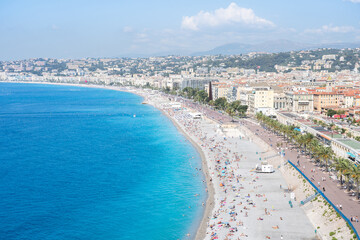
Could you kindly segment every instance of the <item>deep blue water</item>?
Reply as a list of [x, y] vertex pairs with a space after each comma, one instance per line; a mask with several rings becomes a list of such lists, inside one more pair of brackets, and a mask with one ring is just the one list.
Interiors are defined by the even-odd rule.
[[[161, 112], [151, 106], [141, 104], [142, 98], [133, 94], [108, 90], [66, 86], [7, 83], [0, 83], [0, 239], [107, 239], [184, 239], [186, 233], [195, 231], [203, 214], [201, 204], [206, 198], [202, 174], [194, 168], [201, 168], [200, 157], [193, 147]], [[193, 197], [199, 193], [201, 197]]]

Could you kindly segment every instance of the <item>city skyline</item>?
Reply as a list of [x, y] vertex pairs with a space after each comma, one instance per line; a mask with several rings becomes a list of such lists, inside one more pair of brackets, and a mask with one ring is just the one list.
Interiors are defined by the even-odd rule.
[[50, 2], [40, 0], [31, 2], [21, 1], [1, 1], [0, 6], [0, 29], [2, 33], [0, 40], [2, 47], [0, 53], [0, 60], [12, 60], [41, 57], [62, 58], [105, 57], [113, 57], [180, 54], [186, 55], [195, 52], [206, 51], [221, 45], [231, 43], [256, 43], [273, 40], [284, 39], [304, 43], [323, 43], [360, 42], [360, 1], [356, 0], [308, 1], [302, 1], [296, 4], [280, 0], [268, 2], [264, 1], [196, 1], [168, 2], [159, 0], [150, 2], [142, 1], [129, 2], [105, 1], [54, 1]]

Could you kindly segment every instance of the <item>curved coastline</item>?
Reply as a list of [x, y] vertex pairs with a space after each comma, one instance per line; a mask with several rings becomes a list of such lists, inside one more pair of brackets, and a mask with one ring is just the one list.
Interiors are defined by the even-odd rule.
[[111, 89], [119, 91], [128, 92], [140, 96], [144, 98], [143, 104], [145, 102], [161, 111], [163, 115], [170, 119], [173, 124], [178, 130], [193, 146], [199, 154], [201, 159], [202, 165], [202, 170], [205, 177], [207, 189], [207, 196], [205, 208], [200, 224], [198, 226], [195, 237], [191, 239], [199, 240], [204, 239], [206, 235], [206, 232], [209, 220], [214, 207], [214, 201], [215, 191], [213, 183], [212, 183], [209, 170], [208, 162], [204, 152], [196, 141], [192, 139], [192, 137], [182, 128], [180, 124], [178, 124], [174, 118], [173, 118], [165, 111], [151, 102], [147, 101], [147, 98], [137, 92], [130, 91], [122, 89], [110, 88], [106, 89]]
[[[237, 167], [241, 174], [239, 179], [243, 179], [240, 184], [228, 183], [232, 186], [243, 187], [241, 191], [254, 194], [254, 191], [258, 186], [262, 188], [260, 192], [263, 197], [267, 196], [263, 202], [261, 198], [257, 203], [257, 208], [254, 208], [255, 216], [262, 216], [269, 217], [263, 213], [260, 208], [269, 207], [267, 201], [275, 203], [276, 206], [272, 205], [271, 221], [272, 224], [278, 224], [276, 229], [268, 224], [262, 224], [262, 229], [254, 228], [241, 227], [241, 232], [241, 236], [249, 237], [243, 233], [246, 232], [254, 239], [262, 239], [266, 236], [270, 235], [280, 237], [278, 229], [279, 225], [283, 229], [280, 233], [291, 238], [288, 239], [299, 239], [307, 235], [308, 239], [315, 239], [315, 235], [312, 229], [318, 226], [325, 230], [325, 223], [309, 213], [310, 210], [318, 215], [322, 215], [323, 204], [320, 203], [320, 207], [308, 209], [299, 208], [283, 209], [283, 206], [287, 206], [287, 199], [282, 189], [274, 186], [273, 181], [275, 181], [282, 186], [295, 186], [302, 183], [299, 178], [289, 179], [292, 172], [284, 171], [283, 167], [273, 175], [265, 175], [255, 179], [250, 171], [258, 157], [255, 153], [261, 152], [261, 157], [272, 156], [275, 154], [274, 150], [268, 145], [264, 143], [259, 135], [242, 125], [239, 129], [245, 141], [243, 145], [242, 149], [238, 149], [244, 156], [241, 164], [252, 164], [241, 168]], [[202, 145], [201, 141], [197, 141], [196, 135], [184, 125], [182, 124], [181, 120], [171, 115], [171, 111], [166, 111], [166, 103], [170, 103], [166, 97], [159, 95], [153, 96], [145, 91], [108, 86], [57, 83], [35, 82], [21, 82], [24, 83], [47, 84], [106, 89], [127, 92], [138, 95], [143, 98], [142, 102], [151, 105], [157, 109], [170, 120], [177, 129], [195, 148], [201, 157], [202, 165], [202, 170], [205, 177], [208, 190], [205, 209], [203, 209], [203, 215], [200, 224], [197, 218], [191, 230], [192, 235], [182, 236], [179, 238], [186, 239], [209, 239], [209, 234], [216, 233], [220, 240], [226, 238], [226, 230], [219, 228], [213, 229], [217, 217], [212, 218], [212, 212], [216, 211], [218, 216], [222, 217], [227, 217], [224, 211], [219, 211], [225, 207], [219, 205], [219, 199], [233, 195], [228, 191], [227, 195], [225, 190], [217, 187], [219, 183], [219, 179], [215, 177], [210, 182], [210, 170], [214, 168], [211, 152], [206, 150], [205, 145]], [[298, 217], [299, 221], [297, 226], [286, 224], [294, 216]], [[241, 221], [242, 226], [244, 220], [246, 225], [253, 224], [250, 217], [246, 216]], [[279, 166], [280, 157], [269, 160], [270, 164]], [[253, 186], [254, 181], [262, 185]], [[297, 196], [301, 197], [301, 193], [296, 191]], [[304, 230], [297, 232], [300, 226]], [[243, 185], [245, 180], [248, 184]], [[273, 215], [278, 215], [274, 219]], [[10, 82], [11, 83], [21, 83], [19, 82]], [[345, 223], [342, 227], [346, 228]], [[232, 204], [230, 201], [227, 205]], [[260, 224], [263, 222], [256, 222]]]
[[209, 170], [206, 158], [204, 153], [200, 146], [196, 143], [176, 121], [164, 111], [162, 109], [158, 108], [161, 112], [171, 120], [174, 125], [178, 130], [180, 132], [185, 136], [194, 147], [200, 155], [202, 163], [202, 170], [204, 174], [206, 180], [207, 188], [207, 198], [204, 213], [203, 211], [203, 216], [197, 231], [194, 239], [198, 240], [203, 239], [204, 239], [206, 235], [206, 231], [208, 223], [208, 220], [214, 207], [214, 196], [215, 192], [214, 187], [211, 181], [210, 180]]
[[210, 175], [207, 160], [205, 155], [203, 151], [196, 141], [192, 139], [192, 138], [173, 118], [162, 109], [154, 103], [146, 101], [147, 99], [145, 93], [141, 93], [125, 89], [121, 89], [117, 87], [113, 87], [94, 85], [87, 85], [60, 83], [38, 82], [24, 82], [20, 81], [14, 82], [10, 81], [6, 83], [22, 83], [35, 84], [56, 85], [69, 86], [82, 87], [104, 89], [125, 92], [131, 93], [139, 96], [143, 98], [142, 102], [150, 105], [161, 111], [162, 114], [167, 117], [182, 135], [189, 141], [199, 154], [201, 159], [202, 169], [203, 173], [205, 177], [207, 190], [207, 195], [205, 207], [200, 223], [198, 226], [195, 236], [192, 236], [191, 239], [199, 240], [204, 239], [206, 235], [206, 231], [210, 217], [214, 207], [214, 198], [215, 192], [213, 184], [210, 180]]

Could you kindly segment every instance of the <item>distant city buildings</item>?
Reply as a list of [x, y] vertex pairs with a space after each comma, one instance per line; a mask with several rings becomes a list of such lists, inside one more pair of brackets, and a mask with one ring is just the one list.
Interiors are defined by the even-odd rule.
[[276, 111], [288, 111], [298, 113], [310, 112], [325, 113], [330, 109], [340, 109], [357, 119], [360, 118], [358, 114], [360, 107], [360, 48], [356, 49], [323, 49], [274, 54], [264, 53], [252, 53], [243, 55], [223, 56], [176, 56], [141, 58], [111, 58], [101, 59], [89, 58], [72, 60], [68, 59], [51, 59], [45, 58], [0, 62], [0, 81], [56, 82], [85, 84], [93, 84], [147, 87], [162, 89], [168, 89], [172, 91], [181, 90], [188, 87], [206, 91], [212, 99], [225, 98], [230, 102], [238, 100], [241, 104], [249, 106], [248, 113], [252, 114], [261, 111], [272, 114]]

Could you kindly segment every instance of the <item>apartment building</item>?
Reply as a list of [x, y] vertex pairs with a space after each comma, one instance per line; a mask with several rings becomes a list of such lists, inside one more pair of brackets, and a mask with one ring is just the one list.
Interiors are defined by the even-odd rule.
[[215, 100], [219, 98], [225, 97], [226, 98], [228, 92], [229, 86], [225, 83], [212, 83], [212, 92], [213, 100]]
[[285, 93], [274, 93], [274, 104], [273, 108], [276, 110], [284, 110], [288, 108], [288, 102], [287, 97]]
[[213, 100], [215, 100], [222, 97], [226, 98], [228, 102], [232, 102], [233, 101], [238, 100], [238, 88], [235, 86], [234, 85], [222, 82], [218, 82], [220, 83], [212, 83], [212, 88], [211, 88]]
[[355, 95], [352, 93], [345, 93], [344, 96], [344, 104], [345, 108], [350, 108], [354, 106], [354, 101]]
[[257, 112], [258, 111], [267, 111], [271, 109], [272, 110], [274, 106], [274, 90], [270, 87], [254, 87], [252, 92], [248, 95], [249, 111], [253, 113]]
[[180, 83], [180, 88], [183, 89], [187, 87], [190, 87], [195, 89], [204, 90], [206, 85], [210, 84], [208, 83], [215, 80], [209, 79], [200, 79], [202, 78], [197, 79], [193, 78], [195, 79], [182, 79]]
[[288, 110], [294, 112], [312, 112], [314, 108], [314, 104], [313, 95], [307, 91], [301, 90], [300, 90], [296, 92], [290, 92], [286, 93], [287, 97], [288, 105]]
[[340, 101], [339, 101], [341, 97], [339, 93], [335, 92], [316, 92], [313, 94], [314, 110], [314, 111], [319, 112], [321, 112], [330, 108], [338, 108], [340, 105]]

